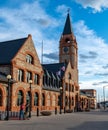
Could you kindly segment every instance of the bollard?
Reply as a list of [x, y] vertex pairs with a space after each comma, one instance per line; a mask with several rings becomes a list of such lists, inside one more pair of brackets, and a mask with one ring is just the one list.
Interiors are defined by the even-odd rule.
[[64, 115], [66, 112], [66, 110], [64, 106]]
[[37, 116], [39, 116], [39, 108], [37, 108]]
[[62, 114], [62, 110], [60, 106], [60, 114]]
[[57, 107], [55, 107], [55, 116], [57, 113]]

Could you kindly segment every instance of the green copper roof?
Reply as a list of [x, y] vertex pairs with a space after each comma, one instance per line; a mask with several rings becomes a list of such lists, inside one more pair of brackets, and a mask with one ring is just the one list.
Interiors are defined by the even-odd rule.
[[64, 35], [68, 34], [72, 34], [72, 29], [71, 25], [70, 16], [68, 12], [67, 17], [65, 24], [64, 29], [62, 34]]

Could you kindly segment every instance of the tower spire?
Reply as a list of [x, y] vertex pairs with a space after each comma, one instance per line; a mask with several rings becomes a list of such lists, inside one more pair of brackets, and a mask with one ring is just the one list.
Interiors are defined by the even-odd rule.
[[67, 13], [70, 13], [70, 8], [68, 8]]
[[68, 9], [67, 12], [67, 16], [65, 24], [64, 29], [62, 34], [64, 35], [68, 34], [72, 34], [72, 29], [71, 25], [70, 14], [69, 15], [70, 9]]

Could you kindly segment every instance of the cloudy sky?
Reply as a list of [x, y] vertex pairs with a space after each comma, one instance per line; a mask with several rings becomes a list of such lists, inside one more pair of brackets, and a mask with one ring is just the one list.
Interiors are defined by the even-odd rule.
[[[43, 43], [43, 56], [44, 54], [43, 61], [45, 63], [54, 63], [58, 62], [59, 42], [60, 38], [65, 22], [67, 14], [67, 10], [70, 9], [70, 15], [74, 34], [76, 37], [78, 45], [78, 60], [79, 78], [79, 82], [80, 88], [89, 88], [97, 90], [99, 99], [101, 100], [103, 93], [103, 86], [108, 85], [108, 0], [0, 0], [0, 41], [4, 41], [9, 40], [26, 37], [31, 33], [40, 61], [41, 59], [41, 55], [42, 41]], [[108, 88], [105, 86], [106, 93], [107, 98], [108, 96]]]

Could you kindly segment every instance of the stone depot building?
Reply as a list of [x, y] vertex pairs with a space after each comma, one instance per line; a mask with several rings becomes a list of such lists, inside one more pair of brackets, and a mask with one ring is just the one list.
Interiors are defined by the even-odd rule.
[[[0, 42], [0, 111], [6, 111], [8, 103], [10, 107], [10, 111], [19, 111], [21, 103], [24, 102], [25, 104], [31, 100], [31, 105], [32, 111], [36, 111], [38, 107], [40, 111], [43, 110], [55, 110], [55, 108], [59, 109], [61, 103], [62, 109], [70, 109], [75, 111], [76, 110], [77, 112], [79, 105], [83, 111], [84, 110], [91, 106], [95, 109], [96, 103], [96, 91], [91, 89], [89, 92], [93, 92], [93, 95], [90, 95], [84, 91], [80, 90], [80, 88], [78, 78], [78, 47], [77, 42], [71, 27], [71, 25], [70, 16], [68, 12], [66, 19], [66, 20], [62, 34], [60, 38], [59, 45], [59, 63], [49, 64], [41, 64], [31, 35], [29, 34], [27, 37], [8, 41]], [[11, 75], [11, 79], [9, 80], [7, 79], [7, 75]], [[8, 83], [10, 83], [10, 89], [8, 89]], [[8, 91], [10, 92], [10, 96], [8, 95]], [[30, 82], [28, 81], [32, 81], [32, 83], [30, 84]], [[31, 90], [29, 89], [31, 84]], [[6, 100], [9, 98], [11, 100]]]

